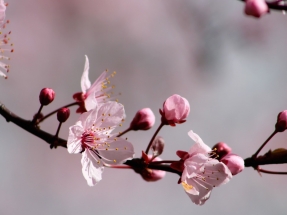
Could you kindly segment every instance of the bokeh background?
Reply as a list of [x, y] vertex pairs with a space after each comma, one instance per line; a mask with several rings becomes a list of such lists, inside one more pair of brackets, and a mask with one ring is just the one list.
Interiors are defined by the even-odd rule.
[[[210, 146], [220, 141], [228, 143], [236, 153], [245, 158], [251, 156], [261, 144], [273, 131], [278, 112], [287, 108], [287, 60], [286, 56], [287, 42], [287, 17], [275, 11], [259, 20], [243, 15], [243, 2], [226, 0], [182, 0], [178, 1], [170, 0], [145, 1], [125, 0], [114, 1], [110, 0], [52, 0], [48, 1], [30, 0], [8, 0], [7, 17], [11, 22], [7, 28], [12, 31], [11, 39], [15, 45], [15, 51], [11, 56], [11, 69], [8, 80], [0, 80], [0, 100], [12, 111], [24, 118], [31, 119], [39, 107], [38, 94], [43, 87], [53, 88], [56, 92], [56, 100], [42, 111], [47, 113], [61, 106], [72, 102], [72, 95], [80, 90], [80, 80], [84, 65], [84, 55], [87, 54], [90, 60], [90, 78], [93, 82], [104, 69], [116, 70], [117, 74], [113, 81], [117, 91], [122, 93], [119, 99], [125, 106], [127, 118], [124, 128], [128, 126], [136, 111], [147, 106], [154, 111], [157, 121], [154, 128], [145, 132], [134, 132], [127, 135], [130, 141], [134, 143], [137, 158], [145, 147], [159, 123], [158, 110], [166, 98], [175, 93], [179, 94], [188, 99], [191, 106], [191, 112], [187, 122], [174, 128], [166, 127], [159, 133], [167, 143], [162, 159], [176, 159], [175, 150], [188, 150], [193, 143], [186, 133], [192, 129]], [[80, 155], [71, 155], [63, 148], [50, 150], [49, 145], [0, 117], [1, 134], [0, 179], [0, 214], [6, 215], [57, 214], [65, 215], [92, 214], [142, 215], [147, 214], [201, 214], [239, 215], [243, 214], [260, 215], [270, 214], [283, 215], [287, 212], [286, 185], [286, 176], [262, 175], [262, 178], [251, 168], [246, 169], [227, 184], [212, 191], [211, 197], [203, 207], [194, 205], [177, 182], [179, 176], [169, 173], [162, 181], [150, 183], [144, 181], [131, 170], [105, 169], [102, 182], [92, 188], [88, 186], [81, 172]], [[286, 146], [287, 133], [276, 136], [263, 151]], [[42, 123], [41, 128], [55, 134], [58, 124], [55, 116]], [[78, 116], [72, 107], [72, 115], [61, 131], [60, 136], [65, 139], [68, 135], [68, 128], [77, 120]], [[287, 170], [285, 165], [265, 167], [274, 170]]]

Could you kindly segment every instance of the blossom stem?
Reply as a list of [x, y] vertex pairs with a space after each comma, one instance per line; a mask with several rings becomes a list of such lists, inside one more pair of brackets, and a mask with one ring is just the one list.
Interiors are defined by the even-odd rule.
[[34, 125], [36, 123], [37, 119], [41, 112], [43, 107], [43, 105], [41, 105], [37, 113], [34, 117], [31, 123]]
[[104, 164], [104, 166], [110, 168], [125, 169], [132, 169], [131, 166], [125, 165], [114, 165]]
[[151, 139], [147, 148], [145, 152], [147, 155], [149, 151], [151, 146], [152, 146], [152, 144], [156, 136], [161, 129], [164, 125], [164, 123], [161, 123], [156, 131]]
[[168, 163], [172, 163], [177, 161], [173, 160], [163, 160], [161, 161], [154, 161], [149, 163], [152, 164], [157, 164]]
[[252, 157], [252, 158], [256, 158], [259, 153], [262, 149], [273, 137], [277, 132], [276, 129], [267, 139], [256, 152]]
[[62, 122], [60, 122], [57, 129], [55, 136], [57, 138], [62, 124]]
[[130, 130], [131, 132], [131, 128], [129, 128], [119, 134], [119, 135], [116, 136], [119, 137], [129, 132]]
[[40, 123], [52, 115], [58, 112], [58, 110], [62, 109], [60, 108], [70, 107], [78, 104], [78, 102], [75, 102], [71, 103], [67, 105], [61, 107], [53, 111], [46, 115], [42, 118], [39, 120], [38, 125]]
[[271, 171], [262, 169], [259, 167], [258, 166], [257, 171], [264, 173], [271, 174], [277, 174], [286, 175], [287, 173], [287, 172], [283, 172]]

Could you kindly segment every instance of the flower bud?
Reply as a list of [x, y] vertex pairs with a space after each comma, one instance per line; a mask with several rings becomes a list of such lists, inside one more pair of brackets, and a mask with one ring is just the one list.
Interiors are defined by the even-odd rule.
[[277, 117], [277, 121], [275, 125], [275, 130], [278, 132], [282, 132], [286, 130], [287, 128], [287, 110], [283, 110], [285, 111], [280, 112]]
[[178, 124], [185, 122], [187, 117], [189, 114], [190, 110], [190, 106], [188, 101], [184, 98], [176, 94], [175, 94], [166, 99], [163, 105], [163, 110], [160, 110], [160, 113], [162, 117], [161, 119], [164, 124], [168, 125], [175, 126], [175, 123], [179, 123]]
[[50, 88], [43, 88], [40, 93], [39, 98], [41, 105], [47, 105], [49, 104], [54, 100], [55, 94], [54, 90]]
[[267, 13], [269, 10], [268, 6], [265, 1], [266, 0], [246, 0], [245, 7], [244, 11], [246, 15], [249, 15], [254, 17], [259, 18], [263, 15]]
[[[166, 172], [161, 170], [157, 170], [146, 168], [143, 169], [139, 172], [142, 177], [145, 181], [152, 182], [157, 181], [161, 179], [165, 176]], [[157, 157], [152, 160], [154, 161], [160, 161], [163, 160], [158, 157]], [[153, 156], [152, 155], [148, 155], [148, 157], [150, 160]]]
[[130, 128], [133, 130], [147, 130], [151, 128], [154, 125], [155, 121], [155, 117], [151, 109], [149, 108], [145, 108], [143, 109], [142, 109], [137, 112], [130, 125]]
[[161, 155], [163, 151], [164, 147], [164, 139], [161, 137], [159, 136], [155, 138], [152, 144], [153, 156], [155, 157]]
[[214, 148], [212, 148], [214, 152], [218, 155], [217, 159], [219, 160], [225, 156], [226, 155], [230, 153], [231, 153], [231, 149], [227, 144], [223, 142], [221, 142], [217, 143], [217, 144], [212, 147]]
[[57, 117], [58, 121], [62, 123], [66, 121], [69, 117], [70, 116], [70, 112], [69, 108], [62, 108], [60, 109], [59, 109], [57, 113]]
[[244, 168], [244, 160], [239, 156], [231, 153], [223, 157], [220, 161], [226, 165], [229, 169], [231, 171], [232, 175], [235, 175], [241, 172]]

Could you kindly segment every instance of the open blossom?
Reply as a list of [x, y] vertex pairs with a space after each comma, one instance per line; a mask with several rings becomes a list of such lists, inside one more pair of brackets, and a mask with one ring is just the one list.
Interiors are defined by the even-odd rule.
[[13, 52], [14, 50], [14, 49], [10, 47], [14, 45], [10, 42], [9, 34], [10, 36], [11, 32], [10, 30], [7, 34], [3, 31], [6, 27], [6, 26], [9, 22], [9, 20], [6, 21], [5, 19], [6, 5], [3, 0], [0, 0], [0, 54], [0, 68], [1, 68], [0, 72], [0, 76], [7, 78], [7, 75], [3, 72], [9, 72], [9, 68], [10, 66], [1, 60], [10, 60], [10, 58], [5, 55], [4, 56], [5, 52]]
[[73, 98], [78, 102], [79, 102], [80, 107], [77, 109], [77, 113], [82, 113], [90, 110], [94, 108], [95, 108], [98, 103], [103, 103], [111, 99], [112, 94], [111, 89], [115, 87], [113, 86], [109, 86], [110, 82], [110, 78], [115, 76], [116, 72], [113, 72], [113, 73], [109, 75], [107, 70], [103, 72], [95, 82], [91, 85], [91, 83], [89, 79], [89, 61], [87, 56], [85, 56], [86, 59], [83, 73], [81, 79], [81, 88], [82, 92], [74, 93]]
[[187, 117], [189, 114], [190, 110], [190, 106], [188, 101], [184, 98], [176, 94], [175, 94], [166, 99], [166, 100], [163, 105], [163, 110], [160, 110], [160, 113], [162, 117], [162, 122], [165, 124], [173, 126], [177, 123], [179, 124], [185, 122]]
[[212, 189], [228, 182], [232, 178], [232, 174], [226, 165], [218, 160], [213, 158], [213, 153], [210, 148], [203, 142], [199, 136], [192, 131], [187, 134], [195, 141], [195, 143], [188, 152], [178, 151], [177, 154], [181, 159], [181, 160], [172, 164], [171, 167], [179, 171], [182, 171], [182, 175], [180, 181], [185, 191], [190, 198], [195, 204], [202, 205], [208, 200], [211, 194]]
[[110, 101], [103, 104], [97, 105], [94, 109], [84, 113], [81, 115], [79, 121], [69, 129], [69, 135], [67, 145], [69, 153], [78, 153], [82, 152], [82, 157], [81, 161], [82, 165], [82, 172], [89, 186], [93, 186], [102, 179], [102, 173], [105, 165], [118, 164], [128, 159], [133, 157], [134, 153], [133, 145], [129, 142], [122, 138], [116, 136], [118, 135], [110, 133], [119, 125], [124, 121], [125, 115], [124, 108], [122, 104]]

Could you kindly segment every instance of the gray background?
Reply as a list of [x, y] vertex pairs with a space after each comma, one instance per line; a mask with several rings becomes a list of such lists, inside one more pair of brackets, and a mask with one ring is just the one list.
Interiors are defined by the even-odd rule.
[[[210, 146], [219, 141], [224, 141], [232, 147], [234, 152], [245, 158], [252, 155], [273, 130], [278, 112], [287, 108], [287, 72], [286, 43], [287, 27], [286, 17], [275, 11], [259, 20], [243, 16], [243, 4], [235, 0], [189, 0], [173, 1], [175, 0], [140, 1], [132, 0], [106, 1], [92, 0], [52, 0], [48, 1], [30, 0], [10, 0], [6, 16], [11, 22], [7, 28], [13, 32], [11, 38], [15, 45], [15, 52], [11, 56], [11, 70], [8, 80], [0, 80], [1, 101], [14, 112], [27, 119], [31, 118], [39, 108], [38, 93], [44, 87], [52, 87], [56, 92], [56, 100], [42, 111], [47, 113], [62, 105], [72, 102], [73, 93], [80, 91], [80, 79], [84, 65], [84, 55], [88, 54], [90, 61], [90, 77], [93, 82], [104, 69], [116, 70], [117, 74], [113, 81], [117, 91], [122, 93], [120, 100], [126, 107], [127, 119], [124, 128], [128, 126], [136, 111], [141, 108], [150, 107], [155, 113], [158, 127], [160, 118], [158, 111], [166, 97], [176, 93], [188, 99], [192, 108], [187, 122], [174, 128], [166, 127], [160, 132], [167, 144], [162, 159], [176, 159], [175, 150], [188, 150], [193, 143], [186, 133], [192, 129]], [[105, 169], [102, 181], [95, 187], [89, 188], [81, 173], [80, 155], [71, 155], [63, 148], [50, 150], [48, 144], [1, 118], [0, 195], [0, 215], [28, 214], [72, 214], [218, 214], [222, 215], [261, 214], [286, 214], [287, 209], [286, 202], [286, 176], [265, 175], [261, 177], [251, 168], [246, 169], [227, 184], [213, 191], [211, 197], [203, 207], [194, 205], [177, 182], [178, 176], [169, 173], [162, 181], [151, 183], [145, 182], [131, 170], [121, 170]], [[127, 137], [134, 143], [137, 157], [146, 146], [156, 127], [149, 131], [128, 133]], [[287, 134], [278, 134], [263, 151], [273, 148], [285, 147]], [[60, 136], [67, 139], [68, 129], [78, 118], [73, 107], [71, 116], [61, 131]], [[52, 117], [42, 124], [41, 128], [54, 133], [57, 127], [56, 117]], [[286, 171], [286, 165], [265, 167], [270, 169]]]

